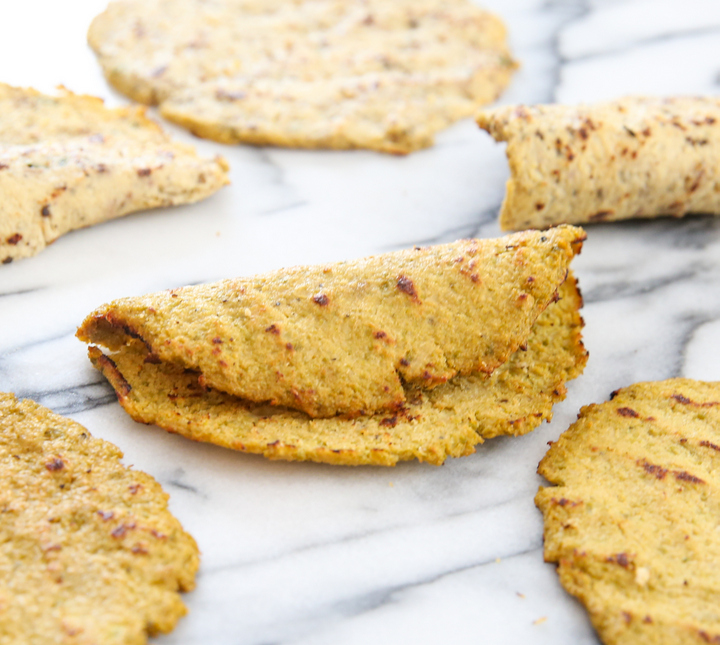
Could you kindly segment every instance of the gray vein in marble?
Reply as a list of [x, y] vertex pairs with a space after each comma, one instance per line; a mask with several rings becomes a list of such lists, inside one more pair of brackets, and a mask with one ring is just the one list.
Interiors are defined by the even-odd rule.
[[550, 47], [555, 63], [552, 69], [552, 79], [548, 93], [548, 98], [544, 101], [535, 101], [538, 102], [552, 103], [557, 101], [556, 91], [560, 84], [564, 59], [561, 52], [561, 39], [563, 31], [568, 27], [586, 17], [591, 11], [588, 0], [582, 0], [577, 3], [575, 7], [570, 7], [567, 3], [560, 0], [547, 0], [546, 6], [551, 7], [559, 7], [567, 12], [567, 16], [558, 24], [556, 29], [552, 32], [552, 36], [550, 42]]
[[263, 216], [272, 215], [285, 212], [309, 205], [309, 202], [306, 200], [302, 200], [296, 202], [261, 211], [258, 214]]
[[[390, 603], [399, 601], [398, 596], [414, 589], [421, 588], [462, 573], [491, 565], [497, 565], [498, 558], [493, 557], [467, 563], [441, 572], [404, 583], [379, 588], [368, 593], [332, 604], [328, 608], [333, 614], [345, 617], [353, 617], [371, 612]], [[523, 550], [504, 555], [500, 560], [509, 560], [534, 553], [542, 553], [542, 545], [536, 543]]]
[[183, 468], [178, 468], [173, 471], [171, 479], [164, 479], [162, 483], [167, 486], [169, 486], [183, 490], [203, 499], [209, 499], [208, 495], [204, 493], [194, 486], [181, 481], [185, 477], [186, 473]]
[[644, 278], [636, 282], [621, 280], [600, 284], [588, 289], [581, 288], [584, 302], [588, 305], [610, 300], [628, 299], [640, 295], [650, 294], [669, 286], [673, 286], [679, 283], [688, 282], [702, 272], [711, 270], [713, 268], [706, 264], [693, 264], [688, 268], [671, 275], [650, 279]]
[[12, 291], [0, 292], [0, 298], [14, 296], [20, 296], [38, 292], [44, 290], [46, 287], [39, 286], [34, 288], [23, 289]]
[[[497, 236], [497, 216], [500, 208], [498, 204], [484, 209], [474, 217], [472, 221], [452, 228], [443, 230], [433, 236], [420, 239], [408, 240], [381, 248], [383, 252], [448, 243], [463, 239], [491, 237]], [[491, 232], [484, 233], [484, 229], [491, 229]]]
[[587, 61], [629, 52], [638, 48], [665, 43], [678, 39], [683, 38], [702, 36], [720, 33], [720, 26], [715, 26], [711, 27], [699, 27], [695, 29], [683, 30], [679, 30], [663, 34], [651, 36], [628, 44], [616, 49], [599, 51], [575, 56], [570, 55], [566, 56], [562, 54], [562, 48], [558, 46], [557, 53], [561, 64], [571, 62], [576, 63], [581, 63]]
[[[336, 547], [340, 545], [351, 545], [356, 548], [361, 548], [364, 543], [369, 540], [383, 540], [388, 536], [395, 535], [399, 532], [416, 532], [427, 526], [427, 522], [391, 524], [376, 530], [369, 530], [334, 538], [328, 541], [320, 541], [303, 545], [293, 549], [265, 557], [227, 563], [217, 566], [203, 568], [199, 573], [199, 577], [205, 578], [234, 571], [261, 568], [268, 565], [281, 565], [300, 556], [309, 556], [322, 553], [330, 547]], [[494, 511], [506, 511], [513, 508], [524, 501], [524, 495], [518, 494], [508, 499], [479, 506], [467, 511], [445, 513], [432, 521], [432, 525], [439, 525], [456, 520], [474, 519], [482, 513], [490, 509]], [[537, 536], [530, 536], [533, 540], [537, 541]], [[511, 554], [518, 554], [514, 550]]]

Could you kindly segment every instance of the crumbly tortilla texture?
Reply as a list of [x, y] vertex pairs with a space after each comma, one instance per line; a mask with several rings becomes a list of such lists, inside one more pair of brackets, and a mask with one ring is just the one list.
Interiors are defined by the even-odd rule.
[[690, 212], [720, 214], [720, 98], [684, 97], [666, 98], [630, 97], [612, 102], [575, 106], [557, 105], [513, 106], [482, 112], [477, 123], [498, 141], [507, 141], [507, 154], [511, 173], [500, 215], [500, 225], [505, 230], [543, 228], [561, 223], [585, 223], [669, 215], [680, 217]]
[[551, 416], [552, 405], [566, 396], [565, 382], [581, 374], [588, 357], [581, 340], [582, 320], [578, 312], [582, 301], [572, 274], [560, 288], [558, 301], [550, 305], [535, 322], [526, 344], [490, 375], [459, 376], [430, 390], [406, 386], [407, 404], [397, 412], [367, 416], [344, 416], [316, 419], [290, 409], [259, 405], [202, 385], [197, 372], [155, 360], [141, 340], [135, 338], [114, 355], [105, 355], [96, 346], [89, 349], [91, 360], [115, 388], [120, 402], [132, 418], [196, 440], [213, 443], [232, 449], [263, 455], [271, 459], [302, 460], [348, 465], [394, 465], [397, 461], [414, 459], [440, 465], [446, 458], [473, 454], [476, 445], [496, 435], [523, 435]]
[[619, 390], [609, 402], [583, 407], [577, 422], [561, 436], [541, 462], [538, 472], [556, 486], [542, 488], [535, 499], [545, 518], [545, 560], [557, 563], [561, 584], [585, 605], [602, 640], [608, 645], [652, 644], [657, 645], [703, 644], [720, 642], [720, 581], [717, 564], [720, 559], [720, 384], [673, 378], [664, 382], [641, 383]]
[[152, 477], [121, 465], [122, 453], [112, 444], [92, 437], [84, 427], [28, 400], [20, 401], [12, 394], [0, 393], [0, 600], [0, 643], [61, 643], [69, 645], [143, 645], [148, 635], [170, 631], [186, 610], [177, 592], [193, 589], [198, 562], [198, 547], [167, 509], [167, 496]]
[[502, 21], [465, 0], [213, 0], [124, 0], [112, 3], [92, 23], [87, 37], [109, 81], [122, 92], [142, 103], [160, 105], [161, 114], [198, 135], [221, 142], [313, 148], [366, 148], [404, 154], [431, 145], [435, 132], [462, 118], [474, 115], [478, 107], [494, 100], [508, 83], [516, 66], [509, 53]]
[[228, 182], [226, 162], [222, 158], [206, 159], [198, 157], [191, 146], [174, 142], [152, 121], [145, 116], [144, 108], [106, 109], [98, 98], [73, 94], [63, 89], [58, 96], [48, 96], [31, 89], [23, 89], [0, 84], [0, 194], [0, 262], [7, 264], [17, 259], [34, 255], [65, 233], [143, 209], [194, 202], [210, 195]]
[[251, 401], [294, 408], [314, 417], [399, 410], [409, 402], [404, 385], [433, 388], [460, 374], [491, 373], [525, 342], [535, 320], [554, 298], [586, 236], [582, 229], [565, 226], [543, 232], [532, 231], [490, 240], [465, 240], [445, 245], [412, 249], [343, 263], [285, 269], [256, 277], [183, 288], [112, 302], [89, 315], [77, 333], [80, 339], [117, 350], [139, 337], [156, 360], [201, 372], [203, 384]]

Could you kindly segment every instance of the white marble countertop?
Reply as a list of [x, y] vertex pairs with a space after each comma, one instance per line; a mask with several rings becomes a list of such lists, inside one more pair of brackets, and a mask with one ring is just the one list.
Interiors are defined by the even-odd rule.
[[[500, 235], [496, 219], [508, 172], [502, 148], [468, 120], [439, 135], [436, 147], [402, 158], [367, 152], [316, 152], [224, 146], [194, 139], [175, 127], [166, 127], [207, 154], [223, 153], [231, 163], [232, 186], [198, 205], [141, 213], [65, 236], [37, 257], [0, 267], [0, 389], [35, 400], [86, 425], [93, 434], [117, 443], [125, 453], [125, 462], [154, 475], [171, 495], [171, 508], [197, 540], [203, 555], [197, 590], [185, 596], [190, 612], [172, 634], [153, 640], [159, 644], [265, 645], [270, 644], [464, 643], [581, 645], [598, 642], [581, 606], [561, 589], [553, 568], [542, 560], [542, 518], [532, 499], [542, 480], [534, 471], [547, 446], [573, 421], [581, 405], [606, 399], [612, 390], [636, 381], [680, 376], [720, 380], [720, 220], [708, 217], [590, 226], [583, 254], [574, 264], [585, 297], [586, 343], [591, 357], [584, 375], [570, 384], [567, 400], [555, 408], [555, 419], [525, 437], [490, 440], [472, 456], [450, 461], [441, 468], [410, 462], [393, 468], [348, 468], [277, 462], [191, 442], [130, 420], [86, 357], [86, 347], [73, 337], [77, 325], [94, 307], [118, 297], [293, 265], [344, 259], [422, 244]], [[521, 68], [501, 102], [590, 101], [632, 93], [715, 94], [720, 90], [720, 4], [715, 0], [488, 0], [485, 4], [505, 18]], [[87, 26], [105, 0], [27, 1], [4, 5], [0, 32], [0, 80], [48, 91], [58, 84], [106, 98], [111, 106], [127, 102], [107, 86], [84, 37]]]

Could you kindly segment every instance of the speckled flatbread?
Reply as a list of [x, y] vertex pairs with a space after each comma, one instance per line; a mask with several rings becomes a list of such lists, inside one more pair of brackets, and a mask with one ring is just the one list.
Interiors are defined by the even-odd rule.
[[193, 589], [199, 556], [196, 544], [167, 509], [167, 496], [152, 477], [121, 465], [122, 453], [112, 444], [92, 437], [84, 427], [30, 401], [19, 401], [11, 394], [0, 393], [0, 640], [3, 644], [60, 643], [71, 645], [142, 645], [150, 634], [170, 631], [186, 610], [177, 592]]
[[561, 223], [584, 223], [670, 215], [679, 217], [687, 213], [720, 213], [720, 98], [684, 97], [666, 98], [630, 97], [612, 102], [575, 106], [557, 105], [511, 106], [481, 113], [477, 122], [498, 141], [507, 141], [507, 152], [511, 173], [500, 216], [501, 227], [506, 230], [544, 227]]
[[[588, 357], [581, 340], [582, 320], [578, 312], [582, 302], [572, 275], [560, 285], [553, 302], [540, 314], [519, 348], [491, 373], [479, 371], [469, 375], [458, 375], [430, 389], [422, 382], [403, 384], [404, 405], [392, 410], [369, 415], [345, 414], [315, 419], [297, 410], [249, 401], [208, 386], [203, 374], [175, 362], [163, 361], [132, 329], [121, 343], [102, 337], [115, 351], [106, 354], [94, 345], [89, 351], [92, 362], [111, 382], [123, 407], [135, 420], [158, 426], [193, 439], [266, 456], [271, 459], [304, 460], [350, 465], [394, 465], [397, 461], [415, 459], [440, 465], [447, 457], [468, 455], [487, 437], [525, 434], [550, 417], [553, 404], [565, 397], [565, 383], [581, 373]], [[88, 341], [87, 327], [82, 327], [77, 335]]]
[[554, 298], [586, 236], [580, 228], [566, 226], [543, 232], [532, 231], [490, 240], [471, 240], [380, 255], [350, 262], [286, 269], [259, 276], [185, 288], [118, 300], [102, 307], [88, 316], [78, 332], [80, 339], [120, 351], [132, 338], [139, 338], [157, 360], [201, 372], [204, 384], [248, 400], [298, 409], [313, 417], [398, 410], [408, 403], [404, 384], [430, 389], [460, 374], [491, 373], [525, 342], [535, 320]]
[[554, 443], [540, 465], [539, 472], [556, 486], [541, 489], [535, 500], [545, 517], [545, 560], [557, 563], [562, 585], [585, 605], [602, 640], [608, 645], [655, 644], [680, 645], [720, 643], [720, 580], [717, 564], [720, 559], [720, 384], [673, 378], [666, 381], [633, 385], [615, 392], [611, 401], [583, 408], [577, 422]]
[[194, 202], [210, 195], [227, 183], [227, 165], [222, 158], [206, 159], [198, 157], [191, 146], [174, 142], [153, 122], [145, 117], [144, 108], [106, 109], [100, 99], [63, 92], [58, 96], [48, 96], [31, 89], [20, 89], [0, 83], [0, 262], [5, 263], [36, 254], [64, 233], [143, 209]]
[[403, 154], [432, 144], [435, 132], [475, 113], [478, 107], [495, 99], [508, 82], [516, 65], [508, 53], [503, 22], [466, 0], [210, 0], [125, 0], [114, 2], [93, 21], [87, 36], [110, 83], [140, 103], [159, 104], [162, 115], [199, 135], [222, 142], [314, 148], [366, 148]]

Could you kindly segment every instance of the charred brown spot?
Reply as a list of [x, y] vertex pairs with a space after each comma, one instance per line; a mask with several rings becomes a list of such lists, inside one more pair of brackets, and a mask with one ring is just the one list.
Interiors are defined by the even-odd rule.
[[544, 209], [545, 208], [545, 204], [541, 202], [537, 202], [535, 205], [536, 210], [538, 210], [539, 211]]
[[49, 205], [44, 205], [41, 210], [41, 215], [44, 217], [50, 217], [51, 213]]
[[400, 364], [404, 366], [408, 366], [410, 365], [410, 361], [409, 360], [405, 358], [401, 358], [400, 360]]
[[704, 447], [708, 447], [714, 450], [719, 451], [720, 451], [720, 446], [717, 445], [709, 441], [704, 440], [699, 443], [700, 446]]
[[411, 297], [414, 302], [419, 302], [419, 299], [413, 283], [411, 279], [403, 275], [398, 276], [396, 285], [399, 290]]
[[669, 470], [658, 465], [655, 465], [643, 460], [641, 463], [645, 471], [650, 474], [661, 480], [664, 479]]
[[329, 303], [329, 299], [327, 295], [325, 294], [320, 293], [315, 295], [312, 298], [313, 301], [320, 306], [327, 306]]
[[150, 168], [141, 168], [143, 169], [138, 169], [137, 172], [138, 176], [142, 177], [146, 177], [150, 175], [152, 171]]
[[686, 180], [686, 189], [688, 193], [694, 193], [699, 187], [701, 183], [704, 174], [702, 171], [691, 183]]
[[22, 239], [22, 235], [18, 233], [16, 233], [6, 238], [6, 243], [12, 245], [17, 245]]
[[375, 339], [382, 339], [387, 337], [387, 333], [381, 330], [380, 331], [376, 331], [373, 335]]
[[111, 533], [111, 536], [114, 538], [119, 539], [125, 536], [131, 530], [135, 529], [135, 523], [130, 523], [128, 524], [121, 524], [114, 529]]
[[[704, 641], [708, 643], [715, 644], [715, 645], [720, 644], [720, 635], [711, 635], [706, 632], [701, 630], [698, 634], [702, 639]], [[686, 580], [684, 584], [687, 584]]]
[[97, 513], [104, 521], [108, 521], [114, 517], [114, 512], [110, 511], [108, 511], [98, 510]]
[[628, 568], [630, 564], [630, 560], [626, 553], [620, 553], [609, 556], [605, 561], [612, 563], [616, 563], [624, 568]]
[[280, 334], [280, 330], [275, 324], [271, 324], [271, 325], [266, 328], [265, 327], [265, 332], [272, 333], [270, 334], [278, 335]]
[[586, 129], [581, 127], [578, 131], [579, 136], [584, 140], [587, 140], [589, 135]]
[[222, 344], [223, 342], [223, 340], [219, 337], [215, 337], [212, 339], [212, 343], [215, 344]]
[[650, 615], [646, 615], [643, 619], [643, 622], [648, 624], [652, 624], [653, 622], [653, 620], [651, 616]]
[[8, 168], [10, 166], [6, 165], [8, 164], [0, 163], [0, 170], [3, 170]]
[[60, 458], [56, 457], [45, 463], [45, 467], [49, 472], [54, 472], [64, 469], [65, 465], [64, 461]]
[[651, 135], [651, 131], [650, 127], [646, 127], [646, 128], [642, 130], [642, 134], [646, 137], [652, 136]]
[[602, 210], [597, 212], [589, 217], [590, 221], [601, 221], [606, 219], [610, 216], [614, 214], [614, 210]]
[[627, 417], [638, 418], [639, 414], [631, 408], [627, 407], [617, 408], [616, 412], [622, 416]]
[[391, 416], [393, 417], [388, 417], [384, 418], [381, 420], [379, 425], [383, 427], [388, 427], [393, 428], [397, 425], [398, 421], [398, 417], [396, 416]]
[[690, 405], [698, 407], [712, 407], [720, 405], [720, 403], [715, 401], [705, 402], [699, 403], [692, 400], [679, 393], [674, 393], [671, 398], [682, 404], [686, 405]]
[[131, 547], [131, 551], [133, 554], [140, 555], [147, 555], [148, 551], [146, 547], [139, 543], [137, 544], [136, 544]]
[[13, 260], [13, 258], [8, 256], [2, 260], [2, 264], [10, 264]]
[[691, 483], [700, 483], [704, 485], [705, 481], [685, 471], [673, 471], [675, 478], [680, 481], [685, 481]]
[[115, 389], [119, 400], [131, 393], [132, 387], [123, 376], [117, 368], [116, 364], [112, 359], [98, 351], [98, 355], [93, 357], [93, 363], [97, 364], [102, 372], [111, 383]]
[[293, 344], [288, 342], [288, 343], [285, 344], [285, 348], [289, 351], [293, 351], [294, 349]]

